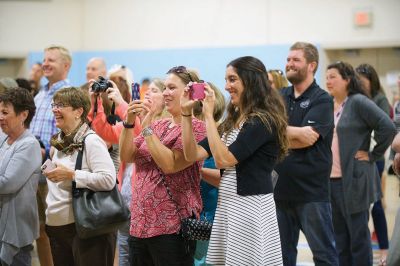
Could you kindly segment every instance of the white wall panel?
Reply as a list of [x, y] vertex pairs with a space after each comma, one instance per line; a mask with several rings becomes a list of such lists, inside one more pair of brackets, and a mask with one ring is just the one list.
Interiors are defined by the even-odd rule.
[[[396, 0], [334, 0], [201, 0], [111, 0], [52, 0], [43, 2], [37, 1], [0, 1], [0, 56], [17, 54], [23, 55], [30, 51], [37, 51], [52, 43], [60, 43], [73, 50], [104, 50], [217, 47], [291, 43], [298, 40], [304, 40], [322, 44], [324, 47], [335, 48], [356, 46], [361, 47], [400, 45], [400, 32], [397, 27], [400, 23], [400, 1]], [[358, 29], [353, 26], [353, 11], [360, 8], [370, 8], [373, 15], [373, 27], [365, 29]]]

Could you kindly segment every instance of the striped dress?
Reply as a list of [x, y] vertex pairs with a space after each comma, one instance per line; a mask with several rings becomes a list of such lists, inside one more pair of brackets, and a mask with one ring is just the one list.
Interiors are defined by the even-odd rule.
[[[237, 184], [235, 167], [230, 167], [225, 170], [221, 178], [219, 189], [218, 203], [207, 255], [207, 263], [214, 265], [238, 265], [245, 266], [249, 265], [262, 266], [282, 265], [282, 257], [279, 231], [277, 222], [274, 198], [272, 193], [263, 195], [245, 196], [241, 196], [237, 194]], [[226, 139], [226, 145], [230, 145], [236, 138], [241, 129], [235, 129], [229, 133]]]

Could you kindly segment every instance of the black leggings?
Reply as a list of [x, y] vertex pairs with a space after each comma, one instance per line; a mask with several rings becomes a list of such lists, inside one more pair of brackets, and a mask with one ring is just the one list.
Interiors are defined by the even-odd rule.
[[180, 234], [171, 234], [169, 235], [162, 235], [149, 238], [138, 238], [130, 236], [129, 241], [129, 258], [131, 266], [160, 266], [164, 265], [173, 266], [192, 266], [194, 262], [193, 258], [196, 245], [196, 241], [184, 241]]
[[[374, 203], [371, 213], [375, 230], [375, 232], [377, 236], [379, 247], [379, 249], [388, 249], [389, 247], [388, 234], [387, 223], [385, 213], [382, 204], [381, 200], [380, 199]], [[376, 161], [376, 165], [378, 169], [380, 176], [381, 180], [382, 179], [382, 175], [384, 168], [385, 162], [384, 160], [382, 161]]]

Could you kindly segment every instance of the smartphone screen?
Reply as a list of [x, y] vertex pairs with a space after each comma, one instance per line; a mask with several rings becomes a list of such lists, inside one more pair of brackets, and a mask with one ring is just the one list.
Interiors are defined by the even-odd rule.
[[132, 100], [140, 100], [140, 85], [137, 83], [132, 83]]

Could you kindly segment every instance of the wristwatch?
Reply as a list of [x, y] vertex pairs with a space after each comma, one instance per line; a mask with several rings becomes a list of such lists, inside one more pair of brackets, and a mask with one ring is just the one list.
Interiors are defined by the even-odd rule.
[[145, 137], [153, 135], [153, 130], [149, 127], [147, 127], [143, 129], [141, 133], [143, 137]]

